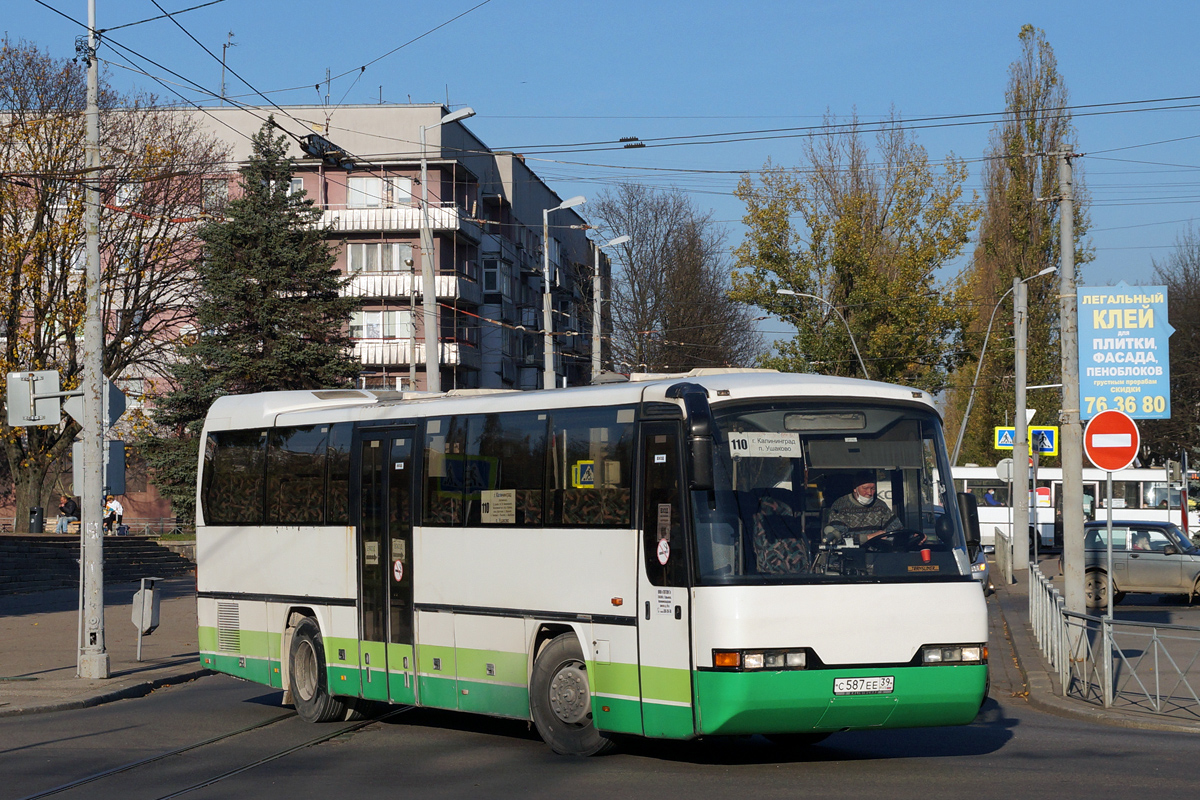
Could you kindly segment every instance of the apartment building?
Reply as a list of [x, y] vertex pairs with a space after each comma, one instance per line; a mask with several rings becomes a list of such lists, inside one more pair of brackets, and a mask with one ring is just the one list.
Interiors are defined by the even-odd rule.
[[[591, 371], [592, 296], [595, 244], [587, 238], [584, 218], [573, 207], [550, 213], [548, 241], [543, 242], [543, 211], [560, 205], [563, 199], [532, 171], [520, 154], [492, 151], [460, 121], [441, 123], [451, 110], [439, 104], [413, 105], [293, 106], [277, 109], [210, 108], [193, 114], [197, 125], [229, 143], [235, 160], [244, 161], [250, 153], [250, 138], [270, 112], [296, 138], [316, 133], [344, 150], [354, 165], [349, 172], [306, 155], [294, 139], [292, 149], [298, 165], [293, 184], [321, 209], [338, 251], [338, 265], [350, 278], [347, 291], [361, 299], [361, 308], [347, 321], [361, 365], [360, 387], [376, 389], [427, 389], [427, 347], [436, 346], [441, 388], [541, 388], [544, 381], [543, 293], [544, 249], [548, 249], [556, 386], [589, 383]], [[424, 323], [422, 226], [429, 230], [428, 257], [435, 275], [436, 321], [429, 331]], [[600, 253], [602, 283], [607, 297], [609, 262]], [[421, 185], [422, 163], [428, 176], [426, 186]]]

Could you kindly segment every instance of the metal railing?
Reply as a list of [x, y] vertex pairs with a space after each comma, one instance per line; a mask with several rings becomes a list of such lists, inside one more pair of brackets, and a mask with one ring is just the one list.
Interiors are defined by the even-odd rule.
[[1112, 708], [1200, 720], [1200, 627], [1114, 619], [1066, 611], [1064, 599], [1038, 567], [1030, 566], [1030, 623], [1040, 648], [1058, 677], [1063, 696]]

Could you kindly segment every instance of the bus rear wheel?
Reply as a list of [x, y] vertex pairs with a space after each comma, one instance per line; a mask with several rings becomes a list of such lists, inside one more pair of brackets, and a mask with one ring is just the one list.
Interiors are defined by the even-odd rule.
[[344, 719], [349, 711], [345, 702], [330, 695], [327, 684], [326, 664], [323, 643], [318, 624], [310, 617], [304, 617], [294, 630], [289, 651], [289, 687], [298, 716], [309, 723], [318, 723]]
[[530, 707], [534, 723], [542, 739], [558, 754], [585, 756], [599, 755], [613, 748], [613, 742], [602, 736], [593, 725], [590, 689], [585, 662], [575, 635], [567, 632], [551, 640], [538, 655], [534, 663], [530, 684]]

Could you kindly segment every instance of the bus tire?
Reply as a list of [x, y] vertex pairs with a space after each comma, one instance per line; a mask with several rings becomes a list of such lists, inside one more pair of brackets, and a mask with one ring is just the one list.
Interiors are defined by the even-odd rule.
[[345, 702], [330, 695], [327, 684], [326, 665], [323, 642], [318, 625], [311, 617], [306, 617], [299, 622], [294, 630], [289, 651], [289, 687], [297, 714], [306, 722], [319, 723], [345, 719], [349, 708]]
[[551, 640], [540, 652], [534, 662], [530, 683], [530, 708], [533, 721], [541, 737], [555, 753], [563, 755], [592, 756], [601, 754], [613, 748], [613, 742], [600, 734], [593, 725], [590, 690], [585, 661], [574, 633], [565, 633]]

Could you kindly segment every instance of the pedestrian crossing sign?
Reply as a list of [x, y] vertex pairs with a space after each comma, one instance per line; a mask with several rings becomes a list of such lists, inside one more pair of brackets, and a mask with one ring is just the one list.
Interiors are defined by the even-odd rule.
[[[1059, 454], [1059, 428], [1055, 426], [1029, 426], [1028, 431], [1028, 442], [1029, 454], [1033, 455], [1035, 443], [1037, 446], [1037, 452], [1041, 455], [1055, 456]], [[996, 426], [994, 430], [994, 449], [1005, 450], [1014, 450], [1015, 428], [1011, 426]]]

